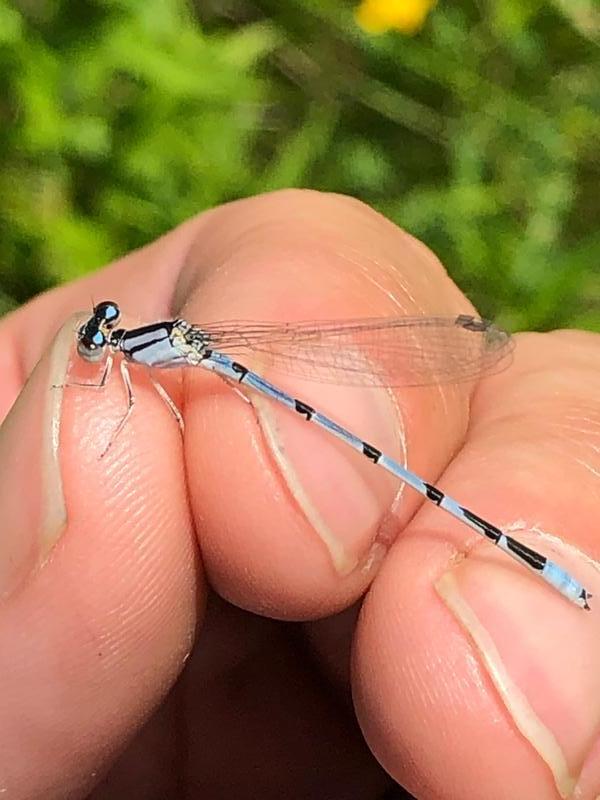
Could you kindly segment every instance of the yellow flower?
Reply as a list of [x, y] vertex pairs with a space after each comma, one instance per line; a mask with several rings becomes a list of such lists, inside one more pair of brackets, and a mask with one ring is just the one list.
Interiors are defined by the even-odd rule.
[[428, 14], [435, 4], [437, 0], [363, 0], [355, 13], [358, 24], [367, 32], [373, 34], [383, 33], [391, 29], [395, 29], [409, 35], [417, 32], [422, 26]]

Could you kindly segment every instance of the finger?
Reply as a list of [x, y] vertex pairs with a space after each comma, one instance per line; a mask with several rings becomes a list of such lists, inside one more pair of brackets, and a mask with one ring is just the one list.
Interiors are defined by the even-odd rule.
[[[225, 597], [247, 608], [289, 618], [322, 616], [352, 603], [364, 591], [393, 538], [419, 505], [422, 498], [399, 488], [398, 481], [317, 429], [253, 394], [250, 407], [230, 388], [209, 377], [202, 380], [193, 375], [187, 407], [186, 453], [192, 508], [200, 531], [203, 554], [212, 582]], [[193, 321], [234, 318], [287, 319], [419, 313], [457, 314], [471, 308], [428, 250], [366, 207], [347, 198], [286, 191], [217, 209], [196, 223], [196, 240], [189, 224], [181, 237], [191, 249], [183, 272], [175, 277], [185, 248], [158, 242], [163, 258], [157, 258], [155, 248], [59, 294], [66, 309], [92, 292], [97, 297], [112, 286], [113, 275], [119, 274], [125, 297], [159, 295], [152, 303], [156, 309], [180, 308]], [[412, 467], [433, 479], [460, 443], [468, 422], [469, 385], [395, 392], [283, 381], [283, 386], [402, 462], [408, 445], [418, 450]], [[80, 398], [96, 421], [118, 419], [108, 391], [105, 398]], [[13, 335], [22, 340], [35, 310], [39, 316], [46, 308], [44, 299], [17, 317]], [[143, 316], [149, 301], [132, 302], [134, 312]], [[93, 438], [106, 441], [107, 431], [97, 426]], [[139, 292], [155, 282], [158, 290]], [[172, 289], [173, 301], [160, 294]]]
[[[355, 642], [354, 685], [356, 706], [369, 743], [388, 771], [424, 800], [521, 797], [548, 800], [560, 797], [596, 798], [600, 777], [600, 623], [594, 601], [590, 614], [570, 604], [538, 579], [453, 523], [423, 507], [390, 554], [365, 603]], [[468, 440], [442, 478], [441, 486], [486, 518], [515, 531], [513, 535], [568, 568], [596, 597], [600, 596], [599, 541], [597, 535], [600, 424], [597, 412], [600, 357], [599, 338], [591, 335], [560, 333], [519, 337], [515, 367], [482, 385], [474, 401]]]
[[[188, 377], [186, 409], [186, 457], [192, 506], [199, 529], [203, 560], [212, 584], [231, 602], [255, 611], [288, 618], [321, 617], [350, 604], [364, 591], [393, 538], [419, 506], [421, 497], [401, 490], [398, 481], [305, 420], [250, 392], [245, 403], [240, 393], [198, 370]], [[288, 320], [428, 313], [455, 314], [471, 308], [429, 251], [365, 206], [346, 198], [288, 191], [218, 209], [193, 246], [175, 292], [175, 300], [188, 320], [209, 322], [222, 319]], [[467, 429], [469, 386], [397, 391], [338, 387], [276, 375], [263, 368], [264, 376], [402, 462], [408, 446], [414, 455], [413, 468], [433, 478], [451, 457]]]
[[[111, 381], [104, 392], [51, 388], [65, 384], [73, 342], [74, 321], [70, 319], [34, 370], [0, 431], [0, 790], [14, 798], [83, 796], [113, 757], [167, 693], [190, 650], [202, 584], [198, 582], [193, 532], [186, 497], [180, 436], [159, 399], [147, 386], [137, 386], [139, 411], [104, 460], [97, 457], [123, 411], [124, 395], [119, 380]], [[89, 288], [80, 283], [45, 296], [3, 321], [0, 327], [0, 350], [9, 366], [4, 404], [42, 353], [40, 349], [74, 308], [88, 306]], [[162, 241], [105, 272], [108, 295], [128, 297], [133, 274], [142, 274], [145, 265], [160, 288], [159, 256], [177, 251], [182, 242]]]

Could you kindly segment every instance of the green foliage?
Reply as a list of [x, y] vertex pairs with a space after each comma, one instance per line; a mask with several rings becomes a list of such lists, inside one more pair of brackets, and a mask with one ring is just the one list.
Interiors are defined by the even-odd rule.
[[223, 35], [205, 35], [180, 1], [161, 0], [145, 3], [122, 0], [71, 3], [23, 4], [20, 11], [0, 0], [0, 111], [2, 118], [0, 161], [0, 286], [19, 301], [47, 285], [71, 278], [157, 236], [200, 209], [242, 194], [254, 177], [248, 159], [268, 87], [257, 75], [256, 66], [277, 41], [267, 24], [247, 25]]
[[152, 239], [199, 210], [235, 198], [283, 186], [306, 186], [352, 194], [375, 206], [430, 245], [483, 312], [514, 328], [576, 325], [600, 329], [600, 196], [597, 188], [600, 175], [600, 11], [593, 0], [440, 0], [420, 33], [409, 38], [396, 31], [375, 37], [362, 32], [355, 23], [352, 4], [341, 0], [236, 0], [188, 5], [182, 0], [101, 0], [34, 2], [0, 2], [0, 312], [47, 286], [74, 277]]

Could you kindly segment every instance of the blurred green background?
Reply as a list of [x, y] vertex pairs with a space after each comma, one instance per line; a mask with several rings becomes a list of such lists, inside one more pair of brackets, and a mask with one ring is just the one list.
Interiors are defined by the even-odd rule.
[[[53, 284], [72, 279], [157, 236], [205, 207], [277, 187], [302, 186], [349, 193], [370, 203], [431, 246], [481, 311], [513, 329], [573, 325], [600, 330], [600, 8], [596, 0], [441, 0], [427, 12], [425, 0], [239, 0], [184, 2], [180, 0], [0, 0], [0, 314]], [[365, 29], [368, 19], [390, 29], [378, 35]], [[408, 27], [404, 14], [422, 15], [422, 26]]]

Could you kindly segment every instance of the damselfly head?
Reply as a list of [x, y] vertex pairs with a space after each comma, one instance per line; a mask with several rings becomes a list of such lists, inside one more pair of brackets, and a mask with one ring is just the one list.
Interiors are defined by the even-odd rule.
[[94, 307], [92, 317], [79, 328], [77, 336], [78, 340], [77, 349], [79, 355], [87, 361], [92, 362], [100, 361], [104, 356], [106, 348], [110, 343], [110, 336], [113, 328], [120, 319], [120, 310], [117, 304], [111, 301], [103, 301]]

